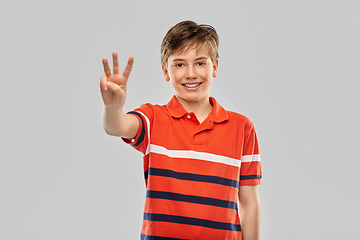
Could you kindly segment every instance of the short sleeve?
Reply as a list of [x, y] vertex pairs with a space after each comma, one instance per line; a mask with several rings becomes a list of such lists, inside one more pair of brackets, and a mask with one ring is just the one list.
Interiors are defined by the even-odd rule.
[[252, 123], [250, 121], [245, 127], [245, 132], [246, 134], [244, 139], [242, 155], [241, 161], [240, 176], [240, 180], [239, 185], [258, 185], [261, 183], [262, 173], [261, 163], [260, 158], [258, 142], [256, 132]]
[[139, 128], [136, 136], [134, 139], [130, 139], [122, 138], [122, 139], [125, 143], [129, 144], [137, 150], [145, 155], [149, 152], [148, 151], [150, 140], [150, 129], [153, 112], [150, 104], [145, 104], [141, 106], [141, 107], [127, 113], [127, 114], [131, 114], [133, 115], [138, 119], [139, 123]]

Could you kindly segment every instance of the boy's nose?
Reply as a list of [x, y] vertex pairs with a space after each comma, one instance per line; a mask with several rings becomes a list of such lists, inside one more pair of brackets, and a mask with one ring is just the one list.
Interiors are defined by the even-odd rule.
[[195, 68], [191, 66], [190, 65], [187, 69], [185, 77], [189, 79], [192, 79], [197, 78], [197, 74]]

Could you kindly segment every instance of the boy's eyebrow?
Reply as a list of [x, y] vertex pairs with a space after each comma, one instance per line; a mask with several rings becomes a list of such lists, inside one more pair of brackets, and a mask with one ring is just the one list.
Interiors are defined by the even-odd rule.
[[[194, 60], [197, 60], [207, 59], [209, 57], [203, 56], [201, 57], [199, 57]], [[180, 58], [176, 58], [171, 61], [185, 61], [185, 59]]]
[[207, 59], [209, 57], [203, 56], [195, 59], [198, 60]]

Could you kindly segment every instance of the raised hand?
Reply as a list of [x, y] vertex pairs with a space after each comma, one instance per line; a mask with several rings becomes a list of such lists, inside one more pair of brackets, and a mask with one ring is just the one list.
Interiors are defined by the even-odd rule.
[[129, 58], [127, 64], [121, 76], [119, 72], [119, 67], [118, 56], [116, 51], [112, 52], [113, 62], [113, 72], [112, 74], [109, 66], [107, 58], [102, 59], [105, 75], [101, 76], [100, 81], [100, 87], [103, 100], [106, 106], [113, 106], [121, 108], [124, 106], [126, 98], [126, 87], [129, 76], [131, 72], [134, 59], [131, 55]]

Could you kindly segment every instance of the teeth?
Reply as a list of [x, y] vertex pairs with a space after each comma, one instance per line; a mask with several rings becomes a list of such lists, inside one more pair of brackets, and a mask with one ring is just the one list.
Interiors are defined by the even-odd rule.
[[191, 88], [192, 88], [196, 87], [200, 85], [200, 83], [195, 83], [197, 84], [184, 84], [184, 86]]

